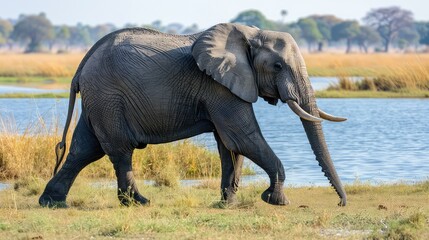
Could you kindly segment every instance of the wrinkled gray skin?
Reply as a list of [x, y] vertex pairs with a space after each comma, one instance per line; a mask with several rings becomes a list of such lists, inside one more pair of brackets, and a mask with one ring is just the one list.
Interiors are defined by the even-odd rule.
[[[266, 171], [270, 179], [270, 186], [262, 195], [263, 201], [277, 205], [288, 205], [283, 189], [285, 174], [282, 164], [262, 136], [252, 106], [259, 96], [274, 105], [279, 101], [293, 100], [314, 117], [319, 117], [313, 91], [307, 75], [305, 64], [296, 43], [288, 33], [266, 31], [235, 24], [219, 24], [201, 33], [186, 36], [170, 35], [147, 29], [136, 28], [120, 30], [107, 35], [95, 44], [82, 61], [71, 84], [71, 92], [67, 130], [76, 94], [80, 90], [82, 99], [82, 113], [73, 135], [70, 151], [62, 168], [48, 183], [39, 201], [42, 206], [51, 206], [58, 202], [64, 202], [71, 186], [78, 173], [87, 165], [107, 154], [114, 166], [118, 183], [118, 197], [122, 204], [128, 205], [132, 202], [147, 204], [148, 200], [139, 193], [133, 177], [131, 158], [135, 148], [145, 148], [147, 144], [164, 143], [186, 138], [207, 132], [213, 132], [218, 145], [222, 167], [222, 199], [228, 202], [234, 202], [244, 155]], [[321, 124], [301, 119], [309, 140], [320, 166], [341, 199], [340, 205], [346, 205], [346, 195], [332, 162], [325, 142]], [[60, 147], [65, 144], [63, 137]]]

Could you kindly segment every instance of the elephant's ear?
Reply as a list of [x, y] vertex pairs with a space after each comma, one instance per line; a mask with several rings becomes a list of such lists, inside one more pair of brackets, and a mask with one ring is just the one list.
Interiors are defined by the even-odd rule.
[[219, 24], [204, 32], [195, 42], [192, 48], [192, 54], [197, 63], [201, 71], [205, 70], [208, 75], [212, 76], [212, 78], [226, 87], [233, 93], [245, 101], [252, 103], [257, 101], [258, 93], [258, 89], [253, 72], [252, 68], [249, 62], [250, 52], [250, 36], [256, 34], [258, 29], [236, 24]]

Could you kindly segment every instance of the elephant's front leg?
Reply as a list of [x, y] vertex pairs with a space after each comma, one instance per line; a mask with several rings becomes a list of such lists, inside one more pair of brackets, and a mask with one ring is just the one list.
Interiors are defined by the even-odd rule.
[[140, 194], [136, 185], [132, 170], [132, 154], [122, 154], [118, 156], [109, 156], [112, 163], [113, 163], [115, 171], [117, 177], [118, 191], [118, 198], [122, 205], [128, 206], [134, 203], [145, 205], [151, 202]]
[[272, 150], [266, 141], [263, 137], [253, 112], [251, 104], [240, 102], [232, 102], [228, 109], [221, 108], [219, 112], [215, 112], [211, 115], [218, 135], [225, 147], [229, 150], [244, 156], [248, 158], [263, 169], [268, 175], [270, 179], [270, 186], [261, 196], [265, 202], [276, 205], [286, 205], [290, 203], [286, 198], [283, 191], [283, 187], [285, 179], [285, 173], [282, 163]]
[[221, 197], [222, 201], [226, 201], [229, 204], [233, 204], [236, 200], [236, 193], [238, 189], [238, 185], [240, 180], [243, 163], [244, 157], [241, 155], [228, 150], [222, 142], [218, 134], [215, 131], [214, 135], [217, 142], [218, 150], [220, 155], [222, 168], [221, 191]]
[[285, 179], [285, 175], [283, 166], [281, 162], [266, 142], [262, 136], [260, 132], [256, 132], [249, 138], [242, 143], [246, 143], [241, 153], [250, 159], [268, 173], [270, 180], [270, 187], [262, 193], [261, 198], [266, 202], [275, 205], [288, 205], [289, 201], [284, 194], [283, 187]]

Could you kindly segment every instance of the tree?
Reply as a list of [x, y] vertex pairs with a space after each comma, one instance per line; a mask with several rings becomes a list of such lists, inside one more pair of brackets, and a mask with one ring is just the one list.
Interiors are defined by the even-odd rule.
[[138, 27], [138, 24], [132, 23], [126, 23], [124, 26], [124, 28], [133, 28]]
[[56, 41], [65, 46], [65, 51], [67, 51], [69, 47], [70, 39], [71, 36], [70, 29], [68, 26], [64, 25], [60, 26], [56, 26], [55, 29], [55, 33]]
[[101, 24], [94, 27], [89, 27], [88, 30], [90, 35], [91, 41], [91, 42], [95, 42], [97, 41], [109, 33], [117, 29], [116, 28], [113, 24]]
[[357, 43], [361, 51], [363, 51], [366, 53], [368, 53], [368, 46], [371, 44], [375, 44], [379, 42], [380, 42], [381, 39], [379, 34], [373, 28], [366, 26], [360, 26], [359, 32], [355, 38], [354, 39]]
[[301, 36], [307, 43], [309, 52], [311, 51], [311, 47], [315, 42], [319, 41], [324, 38], [317, 27], [317, 24], [315, 20], [310, 18], [303, 18], [298, 21], [298, 26], [300, 27], [301, 31]]
[[260, 12], [256, 10], [246, 10], [248, 11], [241, 12], [237, 17], [232, 20], [231, 19], [231, 23], [238, 23], [249, 26], [255, 26], [261, 29], [270, 30], [275, 30], [275, 26], [276, 26], [273, 22], [269, 20]]
[[360, 30], [358, 21], [343, 21], [333, 26], [332, 31], [332, 38], [337, 41], [342, 39], [346, 39], [347, 44], [346, 53], [349, 53], [351, 50], [351, 44], [353, 39], [358, 35]]
[[289, 24], [277, 22], [276, 29], [281, 32], [286, 32], [292, 35], [292, 36], [298, 43], [301, 39], [301, 30], [297, 23], [295, 22]]
[[413, 15], [410, 11], [402, 9], [398, 7], [388, 7], [386, 8], [380, 8], [371, 10], [363, 19], [368, 25], [375, 28], [380, 35], [383, 41], [384, 45], [384, 51], [387, 52], [389, 51], [389, 46], [393, 40], [397, 37], [399, 31], [404, 28], [410, 26], [413, 22]]
[[332, 27], [340, 22], [342, 22], [342, 20], [333, 15], [312, 15], [307, 18], [310, 18], [316, 21], [317, 27], [322, 35], [322, 37], [318, 42], [318, 51], [321, 52], [323, 51], [324, 42], [328, 42], [332, 39], [331, 35], [331, 31]]
[[0, 19], [0, 45], [5, 44], [7, 43], [10, 35], [13, 30], [13, 26], [10, 22], [6, 20]]
[[288, 13], [287, 10], [283, 9], [282, 9], [280, 13], [282, 17], [282, 21], [284, 24], [285, 18], [286, 17]]
[[15, 26], [11, 36], [14, 40], [28, 41], [29, 39], [29, 43], [27, 47], [26, 52], [40, 52], [42, 49], [42, 42], [49, 39], [53, 38], [53, 27], [50, 21], [46, 17], [45, 13], [42, 13], [38, 15], [31, 15], [25, 16], [20, 19]]
[[428, 46], [429, 44], [429, 22], [416, 22], [415, 25], [415, 27], [420, 37], [419, 42], [420, 43]]
[[401, 29], [398, 33], [397, 42], [398, 46], [401, 50], [405, 50], [405, 49], [410, 47], [414, 45], [416, 47], [417, 47], [419, 40], [419, 34], [415, 28], [413, 27], [415, 26], [410, 26], [412, 27], [408, 27]]
[[171, 23], [169, 24], [165, 27], [164, 32], [172, 34], [179, 34], [184, 28], [185, 27], [181, 24], [179, 23]]
[[76, 26], [70, 27], [70, 41], [69, 39], [70, 45], [85, 47], [91, 44], [92, 43], [90, 35], [89, 26], [85, 26], [81, 24], [79, 24]]
[[164, 30], [163, 29], [161, 20], [157, 20], [153, 22], [149, 25], [151, 29], [152, 28], [160, 31]]
[[181, 33], [182, 34], [193, 34], [199, 32], [199, 28], [197, 24], [193, 23], [195, 24], [193, 24], [190, 26], [185, 28]]

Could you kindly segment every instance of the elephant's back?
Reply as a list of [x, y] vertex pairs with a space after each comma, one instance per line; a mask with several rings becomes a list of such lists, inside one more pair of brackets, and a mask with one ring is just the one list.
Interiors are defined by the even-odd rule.
[[[185, 125], [196, 120], [185, 118], [181, 123], [176, 115], [191, 117], [195, 115], [198, 95], [200, 93], [191, 90], [200, 88], [202, 81], [193, 81], [188, 77], [197, 72], [202, 75], [193, 59], [190, 49], [196, 36], [194, 35], [182, 36], [166, 34], [146, 29], [134, 28], [118, 32], [102, 43], [98, 47], [87, 60], [82, 72], [79, 82], [82, 99], [83, 107], [93, 124], [103, 125], [100, 119], [117, 119], [113, 122], [119, 122], [118, 119], [132, 119], [126, 126], [133, 132], [146, 132], [161, 125], [165, 132], [179, 125]], [[189, 106], [181, 112], [171, 110], [176, 105]], [[186, 86], [187, 91], [178, 91], [182, 86]], [[114, 127], [106, 126], [105, 131]], [[151, 120], [142, 116], [151, 116]]]
[[127, 28], [118, 31], [114, 33], [112, 47], [127, 45], [138, 46], [150, 46], [161, 49], [165, 51], [171, 49], [175, 49], [184, 47], [191, 46], [199, 35], [199, 33], [190, 35], [179, 35], [164, 33], [152, 29], [144, 28]]
[[[94, 46], [85, 57], [80, 66], [81, 70], [79, 83], [81, 92], [85, 84], [94, 87], [94, 84], [100, 87], [110, 85], [121, 85], [121, 81], [129, 81], [137, 83], [144, 81], [153, 81], [149, 78], [159, 79], [166, 78], [170, 75], [174, 75], [181, 71], [183, 67], [196, 66], [191, 55], [191, 49], [192, 45], [199, 34], [189, 35], [176, 35], [163, 33], [155, 30], [144, 28], [125, 28], [109, 34], [94, 45]], [[88, 81], [92, 82], [86, 84]]]

